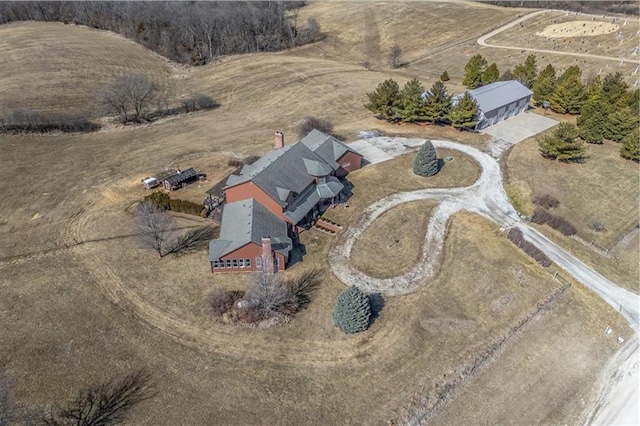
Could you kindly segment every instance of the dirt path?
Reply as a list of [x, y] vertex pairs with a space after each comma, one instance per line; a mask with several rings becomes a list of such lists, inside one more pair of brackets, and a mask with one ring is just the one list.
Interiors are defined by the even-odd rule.
[[[487, 47], [522, 51], [524, 50], [538, 53], [542, 53], [580, 57], [587, 58], [618, 62], [622, 60], [629, 63], [640, 64], [640, 60], [636, 60], [624, 58], [590, 54], [586, 53], [570, 52], [550, 50], [529, 48], [524, 47], [496, 45], [487, 43], [487, 39], [488, 39], [522, 22], [538, 15], [550, 12], [563, 12], [558, 10], [544, 10], [531, 13], [486, 34], [477, 39], [477, 43], [483, 47]], [[591, 15], [583, 15], [586, 16], [593, 16]]]
[[[393, 295], [411, 292], [431, 280], [437, 273], [442, 252], [447, 221], [452, 214], [464, 210], [478, 213], [505, 227], [516, 226], [522, 230], [525, 238], [542, 250], [559, 266], [617, 310], [628, 320], [636, 335], [610, 363], [603, 374], [603, 388], [597, 405], [586, 420], [595, 424], [628, 424], [629, 420], [638, 419], [637, 400], [640, 370], [638, 359], [640, 352], [638, 341], [640, 330], [640, 296], [623, 289], [604, 277], [564, 250], [533, 228], [521, 221], [506, 195], [498, 162], [490, 156], [468, 146], [448, 141], [432, 141], [436, 148], [446, 148], [463, 152], [475, 159], [482, 167], [482, 174], [476, 183], [465, 188], [427, 189], [391, 195], [369, 206], [360, 218], [337, 239], [330, 253], [330, 266], [335, 275], [347, 285], [355, 285], [371, 292], [380, 292]], [[368, 276], [352, 267], [349, 260], [355, 241], [382, 213], [400, 204], [421, 199], [437, 199], [441, 204], [433, 210], [419, 263], [413, 270], [401, 276], [389, 279], [378, 279]], [[393, 156], [416, 150], [425, 141], [420, 139], [392, 138], [382, 137], [368, 139], [369, 143]]]

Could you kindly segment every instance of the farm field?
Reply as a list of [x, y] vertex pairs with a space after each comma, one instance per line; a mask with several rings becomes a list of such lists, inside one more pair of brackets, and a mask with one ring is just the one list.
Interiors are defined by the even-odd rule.
[[[316, 18], [328, 38], [290, 51], [226, 57], [199, 68], [178, 66], [114, 34], [64, 24], [18, 23], [0, 26], [0, 83], [1, 109], [31, 108], [46, 112], [82, 112], [102, 118], [92, 101], [97, 90], [121, 73], [144, 72], [169, 90], [173, 102], [198, 91], [218, 100], [221, 107], [138, 126], [111, 125], [90, 134], [4, 135], [0, 138], [0, 180], [21, 182], [1, 194], [0, 215], [0, 375], [9, 379], [16, 403], [34, 409], [72, 396], [82, 388], [144, 366], [152, 372], [158, 396], [135, 407], [127, 419], [131, 424], [378, 424], [416, 409], [409, 402], [448, 383], [525, 317], [525, 325], [433, 418], [435, 423], [455, 423], [456, 417], [482, 423], [512, 422], [525, 417], [529, 423], [580, 423], [585, 404], [595, 397], [598, 373], [620, 346], [601, 332], [608, 323], [627, 339], [632, 334], [616, 311], [575, 284], [537, 314], [534, 306], [561, 288], [562, 283], [509, 243], [496, 225], [469, 213], [455, 214], [449, 225], [440, 275], [432, 282], [411, 295], [390, 298], [368, 332], [345, 337], [330, 320], [335, 298], [345, 287], [330, 272], [327, 257], [333, 238], [312, 229], [300, 236], [308, 254], [285, 274], [294, 275], [317, 266], [325, 277], [311, 304], [288, 324], [263, 330], [230, 327], [214, 322], [205, 309], [205, 297], [213, 288], [244, 289], [247, 274], [211, 274], [205, 251], [160, 259], [139, 247], [134, 231], [133, 208], [146, 193], [139, 181], [168, 167], [194, 167], [208, 174], [208, 178], [172, 195], [199, 203], [207, 189], [232, 171], [227, 160], [266, 152], [272, 148], [274, 130], [284, 131], [287, 144], [297, 140], [295, 126], [303, 116], [314, 115], [331, 120], [344, 141], [356, 140], [358, 131], [375, 128], [385, 134], [457, 140], [486, 150], [487, 137], [437, 126], [395, 125], [377, 121], [363, 106], [368, 91], [390, 76], [402, 84], [415, 75], [428, 87], [445, 68], [451, 76], [450, 91], [458, 92], [465, 61], [478, 51], [501, 64], [516, 64], [526, 56], [510, 57], [508, 52], [471, 46], [479, 36], [529, 10], [499, 8], [473, 3], [309, 3], [297, 19]], [[438, 157], [454, 156], [435, 177], [425, 180], [412, 174], [413, 155], [406, 155], [350, 174], [354, 187], [350, 207], [330, 210], [327, 217], [347, 227], [369, 204], [388, 194], [426, 187], [469, 186], [481, 172], [477, 163], [456, 151], [438, 150]], [[418, 202], [381, 217], [370, 232], [405, 214], [413, 225], [405, 238], [411, 252], [424, 236], [418, 216], [430, 208]], [[403, 48], [404, 67], [388, 70], [384, 54], [395, 41]], [[626, 218], [625, 201], [596, 210], [603, 216]], [[523, 154], [515, 150], [509, 161], [535, 161], [526, 141]], [[626, 175], [634, 172], [608, 152], [601, 153]], [[511, 162], [508, 173], [523, 186], [529, 182]], [[186, 227], [209, 222], [181, 215], [179, 224]], [[633, 251], [623, 250], [617, 255], [624, 266], [633, 262]], [[562, 200], [568, 215], [580, 203]], [[492, 389], [484, 402], [476, 389]], [[512, 393], [526, 391], [529, 397], [514, 399]], [[470, 413], [482, 403], [492, 410]], [[517, 283], [516, 272], [525, 277], [525, 285]], [[637, 236], [627, 244], [637, 248]]]

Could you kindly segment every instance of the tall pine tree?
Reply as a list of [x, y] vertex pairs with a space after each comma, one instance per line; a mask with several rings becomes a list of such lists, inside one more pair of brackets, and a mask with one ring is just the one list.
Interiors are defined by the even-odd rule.
[[482, 85], [486, 85], [494, 82], [498, 80], [500, 74], [497, 66], [496, 63], [492, 63], [483, 73], [481, 79]]
[[602, 81], [599, 75], [594, 78], [594, 80], [587, 86], [586, 93], [586, 100], [597, 100], [602, 99]]
[[586, 96], [585, 88], [580, 80], [581, 72], [577, 66], [572, 66], [567, 69], [559, 79], [556, 89], [550, 98], [550, 106], [553, 111], [560, 113], [578, 114], [585, 100]]
[[586, 148], [583, 141], [578, 138], [578, 130], [575, 125], [568, 123], [560, 123], [552, 132], [544, 135], [538, 139], [539, 150], [544, 157], [561, 161], [578, 161], [583, 159]]
[[380, 118], [390, 121], [398, 121], [400, 117], [399, 110], [401, 107], [400, 89], [396, 81], [392, 79], [388, 79], [379, 84], [375, 91], [371, 93], [366, 93], [369, 100], [365, 107], [376, 114]]
[[477, 103], [473, 97], [472, 97], [468, 91], [463, 96], [459, 98], [453, 107], [449, 115], [449, 119], [453, 127], [460, 130], [467, 129], [473, 129], [478, 124], [477, 117], [479, 110]]
[[513, 76], [521, 83], [527, 87], [531, 88], [537, 76], [536, 54], [531, 54], [526, 57], [525, 63], [516, 65], [513, 72]]
[[615, 109], [609, 114], [605, 130], [605, 138], [618, 142], [619, 142], [629, 134], [633, 132], [636, 127], [640, 126], [640, 119], [637, 111], [633, 111], [627, 105], [622, 104], [614, 106]]
[[549, 63], [542, 71], [531, 88], [533, 93], [532, 97], [536, 105], [542, 105], [544, 101], [549, 101], [550, 97], [556, 89], [556, 69]]
[[401, 103], [401, 107], [399, 111], [402, 121], [411, 122], [424, 121], [425, 119], [424, 100], [423, 99], [424, 89], [422, 85], [415, 77], [407, 82], [400, 93]]
[[463, 80], [463, 84], [467, 87], [472, 89], [481, 86], [482, 82], [482, 76], [487, 67], [487, 61], [479, 53], [471, 58], [468, 62], [465, 67], [465, 75]]
[[610, 105], [614, 105], [628, 96], [628, 85], [624, 82], [622, 73], [618, 72], [614, 74], [607, 74], [602, 83], [602, 96]]
[[636, 127], [635, 129], [622, 139], [622, 145], [620, 149], [620, 155], [624, 158], [636, 161], [636, 162], [640, 162], [640, 127]]
[[431, 88], [431, 89], [426, 95], [424, 106], [425, 117], [427, 121], [434, 123], [441, 123], [447, 121], [449, 113], [451, 110], [451, 96], [448, 95], [445, 85], [440, 81], [436, 81]]
[[577, 119], [577, 126], [579, 130], [579, 134], [582, 139], [589, 143], [602, 144], [605, 136], [605, 129], [607, 125], [608, 105], [603, 99], [592, 99], [585, 102], [580, 111], [580, 115]]

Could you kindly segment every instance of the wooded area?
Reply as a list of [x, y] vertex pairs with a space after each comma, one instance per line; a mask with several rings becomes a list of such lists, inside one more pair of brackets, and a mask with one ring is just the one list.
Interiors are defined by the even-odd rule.
[[285, 2], [281, 1], [255, 2], [98, 2], [46, 1], [23, 2], [0, 2], [0, 23], [29, 20], [62, 22], [86, 25], [93, 28], [113, 31], [138, 42], [162, 55], [179, 62], [201, 65], [218, 56], [232, 54], [281, 50], [318, 40], [321, 36], [319, 25], [312, 17], [302, 25], [297, 21], [297, 11], [305, 2]]
[[479, 2], [505, 7], [520, 7], [531, 8], [552, 9], [567, 10], [585, 13], [599, 14], [614, 13], [633, 15], [638, 15], [640, 11], [638, 7], [637, 1], [628, 1], [624, 0], [610, 1], [551, 1], [509, 0], [505, 1], [485, 0], [480, 0]]

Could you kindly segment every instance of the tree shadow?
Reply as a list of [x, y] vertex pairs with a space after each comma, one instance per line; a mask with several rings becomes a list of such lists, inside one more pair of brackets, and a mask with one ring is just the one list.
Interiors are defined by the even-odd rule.
[[383, 295], [380, 293], [373, 293], [368, 295], [371, 310], [371, 314], [370, 318], [369, 325], [372, 325], [378, 318], [380, 314], [383, 310], [385, 306], [385, 301]]
[[304, 257], [306, 254], [306, 247], [302, 244], [296, 238], [293, 242], [292, 248], [289, 253], [289, 258], [286, 267], [289, 268], [297, 263], [301, 263], [304, 262]]

